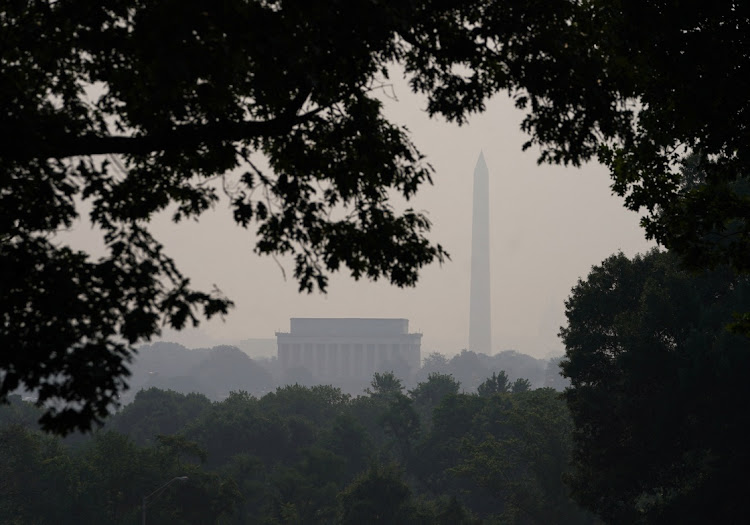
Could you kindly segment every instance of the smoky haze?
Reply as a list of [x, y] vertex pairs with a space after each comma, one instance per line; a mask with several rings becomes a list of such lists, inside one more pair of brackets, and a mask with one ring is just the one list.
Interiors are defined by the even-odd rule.
[[[298, 293], [291, 259], [262, 257], [253, 253], [255, 233], [235, 225], [225, 200], [195, 222], [172, 223], [167, 212], [154, 222], [152, 230], [197, 288], [218, 287], [236, 303], [227, 319], [205, 322], [197, 329], [163, 333], [163, 340], [174, 341], [190, 347], [207, 347], [256, 339], [273, 339], [275, 331], [288, 329], [290, 317], [396, 317], [409, 319], [412, 329], [423, 333], [422, 356], [434, 350], [450, 356], [468, 347], [471, 250], [472, 178], [477, 157], [482, 150], [489, 172], [492, 354], [509, 348], [540, 358], [563, 352], [556, 334], [564, 321], [564, 301], [579, 278], [586, 277], [591, 267], [618, 250], [630, 255], [649, 249], [635, 214], [624, 209], [620, 199], [611, 195], [610, 179], [604, 167], [593, 162], [579, 169], [537, 164], [537, 150], [521, 151], [527, 137], [518, 129], [523, 115], [507, 96], [498, 96], [489, 102], [485, 113], [473, 116], [464, 127], [426, 116], [424, 99], [411, 93], [396, 71], [395, 85], [382, 93], [387, 117], [406, 127], [434, 170], [434, 186], [423, 186], [412, 202], [394, 204], [427, 211], [433, 224], [431, 239], [442, 244], [452, 256], [450, 262], [425, 268], [415, 289], [400, 289], [383, 282], [355, 281], [346, 274], [333, 275], [327, 295]], [[98, 234], [81, 221], [67, 236], [75, 246], [97, 253], [100, 241]]]

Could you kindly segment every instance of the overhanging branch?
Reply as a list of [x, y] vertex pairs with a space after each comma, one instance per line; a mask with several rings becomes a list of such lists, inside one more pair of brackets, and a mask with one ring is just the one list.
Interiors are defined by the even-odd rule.
[[7, 138], [0, 143], [0, 157], [11, 160], [26, 160], [110, 154], [120, 154], [143, 155], [159, 151], [169, 151], [194, 149], [203, 144], [222, 142], [230, 142], [267, 136], [277, 136], [289, 132], [293, 127], [310, 119], [324, 108], [320, 107], [299, 116], [285, 116], [265, 121], [226, 122], [198, 125], [187, 125], [179, 126], [167, 131], [144, 135], [128, 136], [103, 136], [95, 134], [73, 135], [65, 133], [56, 133], [45, 130], [29, 133], [9, 133]]

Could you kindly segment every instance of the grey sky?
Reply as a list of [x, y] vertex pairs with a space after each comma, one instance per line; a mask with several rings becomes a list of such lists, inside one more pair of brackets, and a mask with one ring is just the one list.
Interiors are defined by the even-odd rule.
[[[237, 304], [226, 320], [203, 323], [199, 333], [166, 334], [164, 338], [192, 346], [234, 342], [248, 338], [271, 338], [277, 329], [288, 330], [290, 317], [404, 317], [410, 319], [410, 329], [423, 332], [423, 356], [432, 351], [453, 354], [468, 345], [469, 277], [471, 233], [472, 173], [479, 153], [483, 150], [490, 174], [490, 216], [493, 352], [513, 349], [539, 357], [563, 352], [556, 335], [564, 319], [564, 300], [579, 277], [585, 277], [591, 267], [619, 249], [630, 256], [649, 247], [638, 224], [638, 215], [623, 209], [621, 199], [611, 196], [609, 176], [603, 167], [592, 163], [580, 169], [536, 165], [537, 151], [520, 151], [526, 136], [518, 130], [522, 115], [507, 96], [499, 96], [489, 102], [486, 113], [475, 116], [463, 127], [430, 118], [422, 111], [425, 101], [402, 85], [394, 89], [399, 101], [386, 100], [388, 117], [410, 129], [414, 141], [435, 169], [434, 186], [424, 188], [409, 205], [428, 212], [433, 224], [432, 238], [448, 250], [453, 260], [424, 270], [416, 289], [399, 289], [382, 283], [356, 282], [344, 274], [332, 277], [328, 294], [300, 295], [291, 274], [292, 262], [253, 255], [254, 234], [235, 225], [225, 202], [196, 222], [173, 225], [166, 216], [154, 221], [153, 231], [192, 282], [205, 289], [215, 284]], [[94, 247], [94, 234], [82, 224], [72, 234], [76, 246]], [[279, 264], [287, 269], [285, 282]]]

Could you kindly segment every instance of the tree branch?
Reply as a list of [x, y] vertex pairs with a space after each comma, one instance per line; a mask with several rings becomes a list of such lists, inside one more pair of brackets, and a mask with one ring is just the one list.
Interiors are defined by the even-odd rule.
[[308, 120], [324, 108], [320, 107], [298, 116], [285, 116], [265, 121], [226, 122], [198, 125], [186, 125], [178, 126], [168, 131], [138, 136], [103, 136], [94, 134], [74, 135], [66, 133], [50, 133], [45, 130], [34, 133], [8, 133], [6, 139], [0, 143], [0, 158], [12, 160], [26, 160], [109, 154], [120, 154], [143, 155], [158, 151], [194, 149], [202, 144], [220, 142], [230, 142], [266, 136], [275, 136], [287, 133], [295, 126]]

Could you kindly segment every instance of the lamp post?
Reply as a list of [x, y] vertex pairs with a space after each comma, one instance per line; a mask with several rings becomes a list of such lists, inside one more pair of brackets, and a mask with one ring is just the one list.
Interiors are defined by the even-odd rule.
[[151, 493], [147, 495], [142, 497], [142, 525], [146, 525], [146, 510], [149, 499], [154, 499], [163, 493], [166, 489], [169, 486], [173, 483], [178, 481], [180, 482], [184, 482], [188, 480], [188, 476], [181, 476], [173, 478], [155, 490]]

